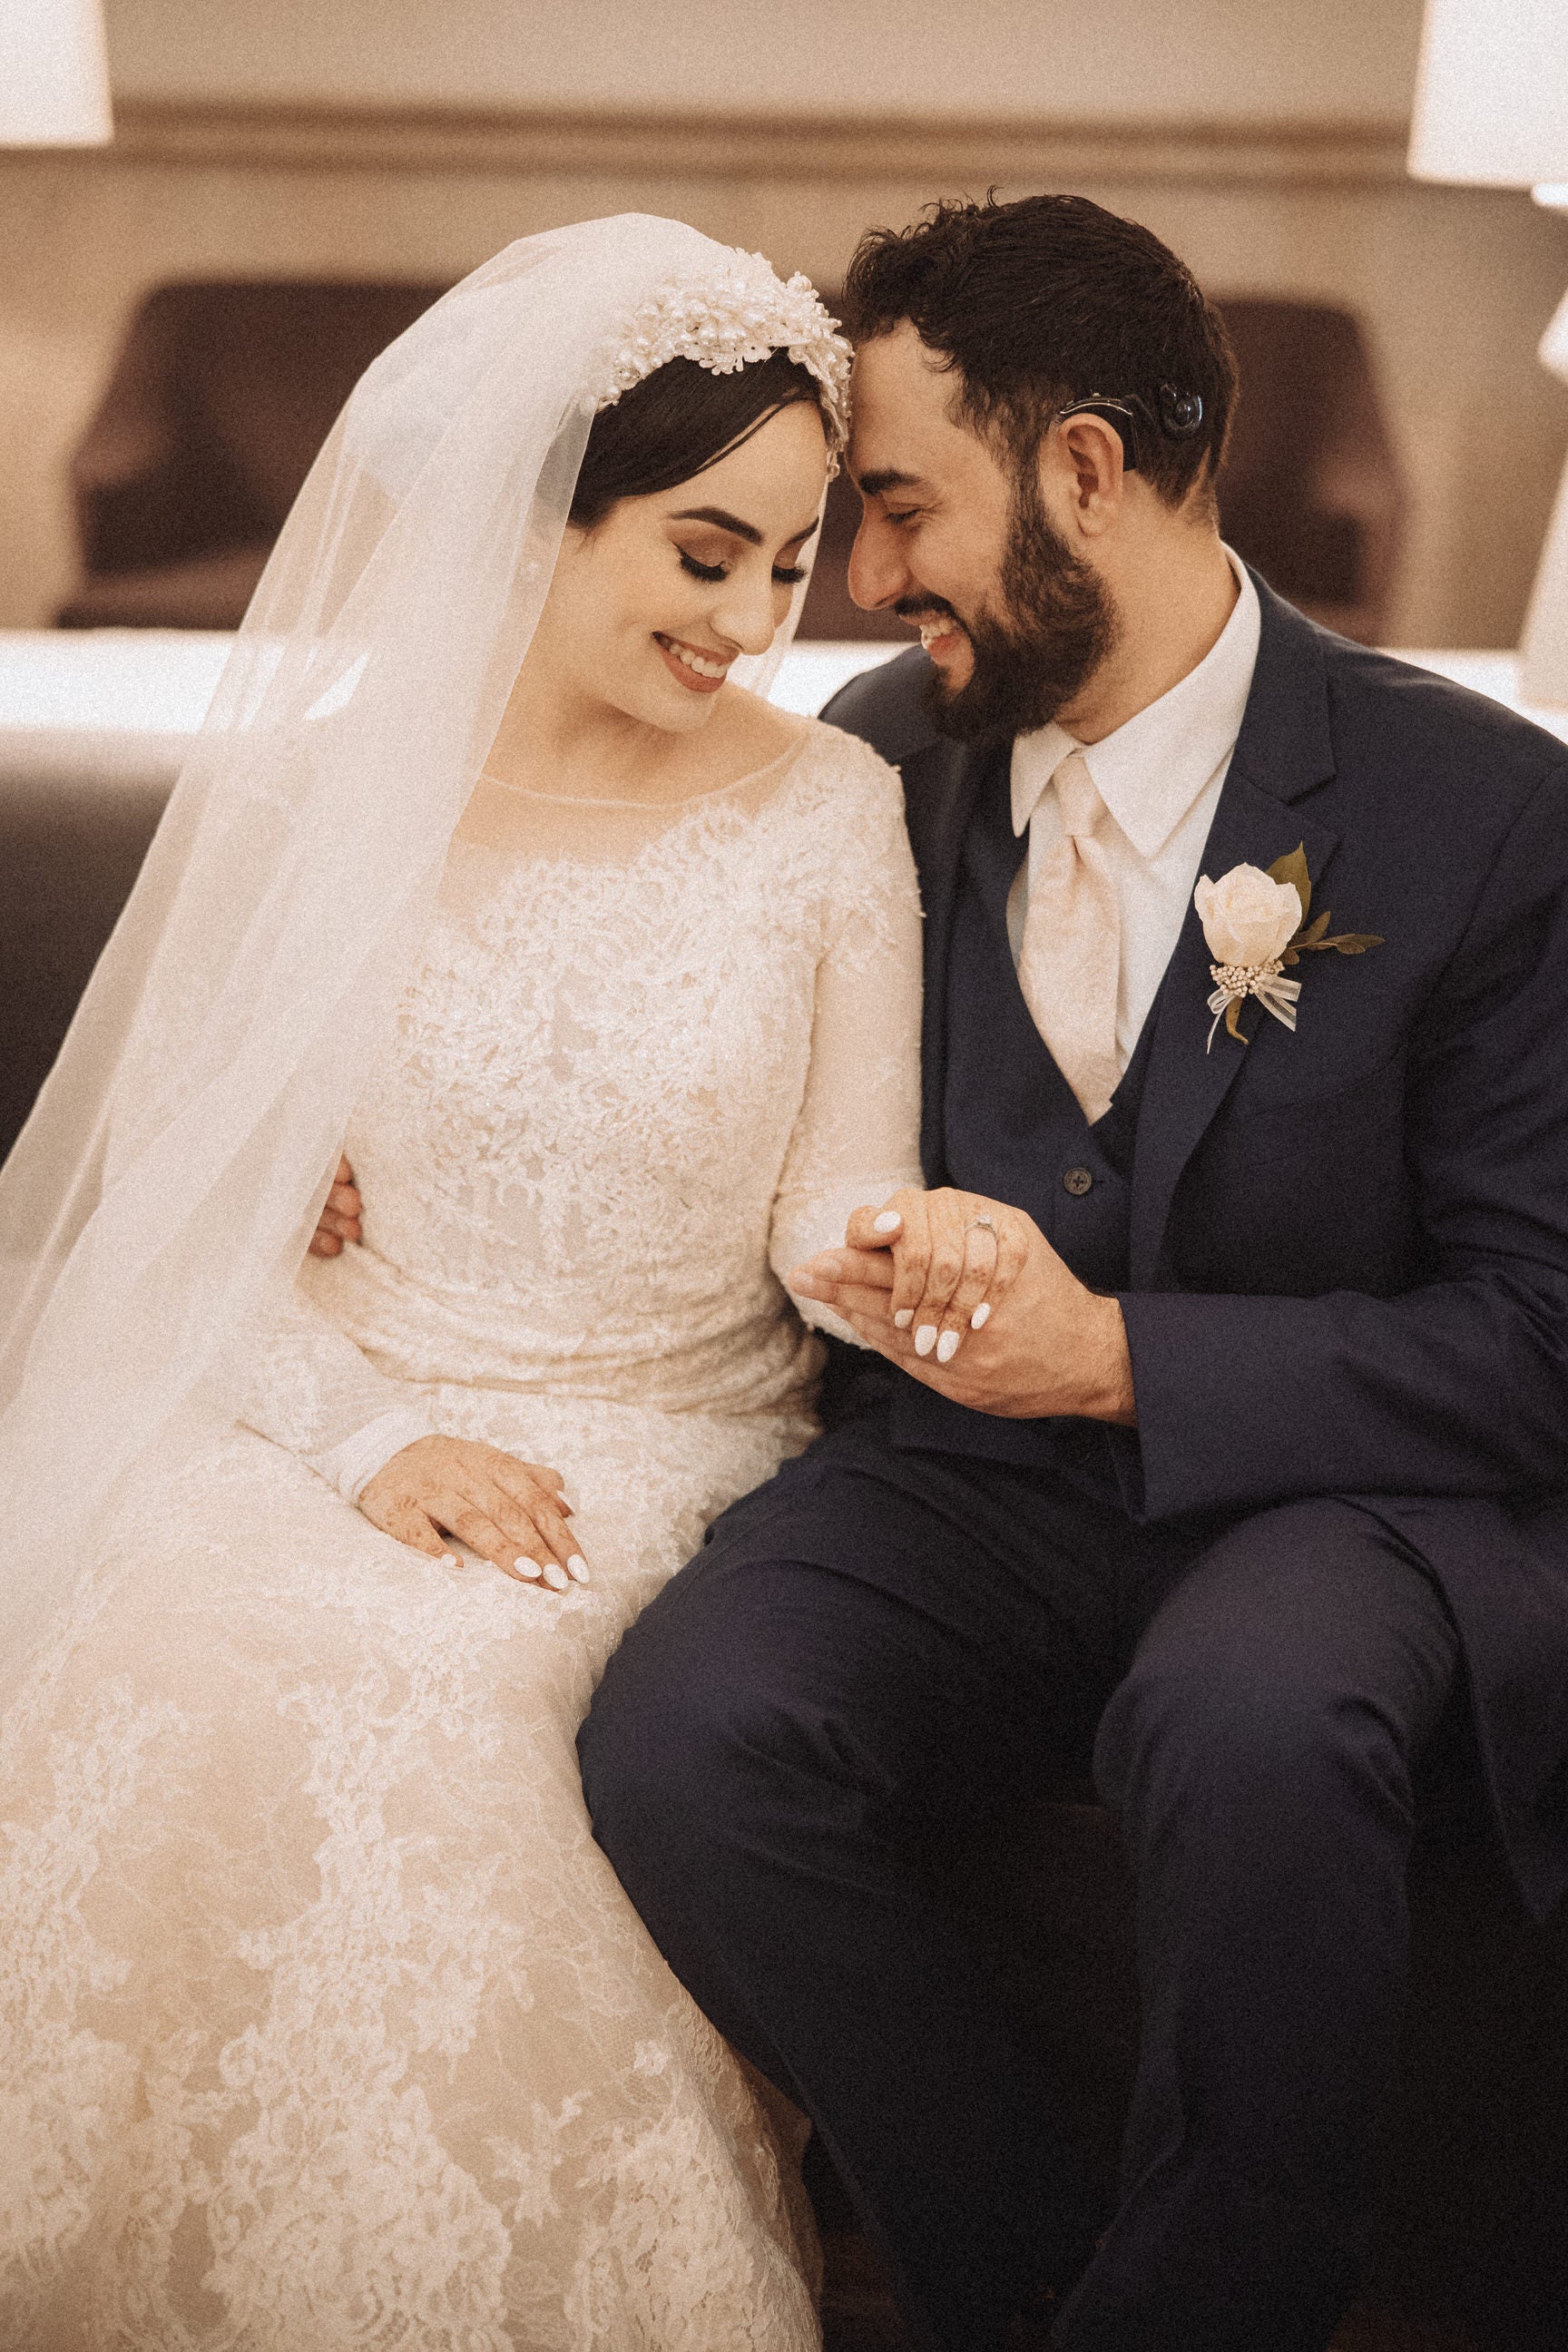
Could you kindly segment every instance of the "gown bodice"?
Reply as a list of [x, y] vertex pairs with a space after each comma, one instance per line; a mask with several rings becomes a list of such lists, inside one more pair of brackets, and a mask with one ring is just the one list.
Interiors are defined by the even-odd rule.
[[841, 1239], [848, 1211], [918, 1179], [919, 918], [897, 779], [864, 745], [816, 724], [776, 761], [742, 782], [672, 807], [491, 792], [487, 820], [458, 834], [398, 1015], [355, 1109], [346, 1145], [365, 1200], [363, 1246], [305, 1265], [296, 1301], [267, 1345], [251, 1423], [313, 1456], [407, 1399], [409, 1382], [514, 1389], [670, 1410], [743, 1413], [785, 1409], [808, 1389], [817, 1357], [781, 1280], [804, 1257]]

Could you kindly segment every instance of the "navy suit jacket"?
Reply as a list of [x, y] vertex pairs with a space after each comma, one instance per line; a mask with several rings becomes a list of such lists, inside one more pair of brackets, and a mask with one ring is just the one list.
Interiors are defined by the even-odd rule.
[[[1296, 1033], [1249, 1006], [1245, 1047], [1220, 1028], [1208, 1048], [1210, 955], [1191, 907], [1157, 998], [1132, 1165], [1130, 1289], [1122, 1296], [1139, 1425], [1113, 1441], [1128, 1513], [1152, 1521], [1331, 1494], [1363, 1497], [1436, 1578], [1458, 1624], [1490, 1790], [1526, 1899], [1543, 1913], [1568, 1886], [1568, 747], [1492, 702], [1319, 629], [1258, 582], [1263, 625], [1252, 692], [1199, 869], [1212, 877], [1305, 847], [1315, 914], [1331, 908], [1334, 929], [1382, 934], [1384, 944], [1361, 957], [1304, 956]], [[928, 663], [917, 650], [850, 683], [823, 712], [900, 767], [926, 914], [923, 1165], [933, 1186], [946, 1181], [942, 1135], [949, 949], [961, 845], [987, 760], [937, 735], [920, 706]]]

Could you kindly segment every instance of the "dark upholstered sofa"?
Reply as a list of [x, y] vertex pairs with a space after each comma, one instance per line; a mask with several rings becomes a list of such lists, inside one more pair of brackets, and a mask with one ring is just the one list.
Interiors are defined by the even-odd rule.
[[54, 772], [29, 773], [0, 773], [0, 1161], [7, 1154], [58, 1049], [82, 991], [136, 877], [167, 796], [166, 785]]
[[363, 368], [444, 290], [440, 284], [321, 280], [175, 282], [153, 289], [135, 311], [105, 392], [71, 462], [71, 484], [82, 562], [81, 581], [57, 617], [62, 625], [234, 628], [242, 616], [277, 534], [331, 425]]

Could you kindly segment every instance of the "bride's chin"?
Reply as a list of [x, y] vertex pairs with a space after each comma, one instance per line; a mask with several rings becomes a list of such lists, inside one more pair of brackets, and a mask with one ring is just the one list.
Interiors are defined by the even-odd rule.
[[684, 733], [700, 731], [708, 724], [721, 696], [715, 694], [696, 694], [665, 674], [654, 682], [645, 698], [649, 719], [668, 730]]

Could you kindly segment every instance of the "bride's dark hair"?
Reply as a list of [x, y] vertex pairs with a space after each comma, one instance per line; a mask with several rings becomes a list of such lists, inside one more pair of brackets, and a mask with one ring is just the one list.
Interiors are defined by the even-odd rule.
[[590, 530], [622, 499], [658, 495], [701, 472], [746, 438], [780, 408], [804, 402], [823, 407], [816, 378], [781, 349], [731, 374], [717, 374], [685, 357], [673, 359], [643, 378], [614, 404], [598, 412], [589, 435], [568, 519], [573, 525]]

